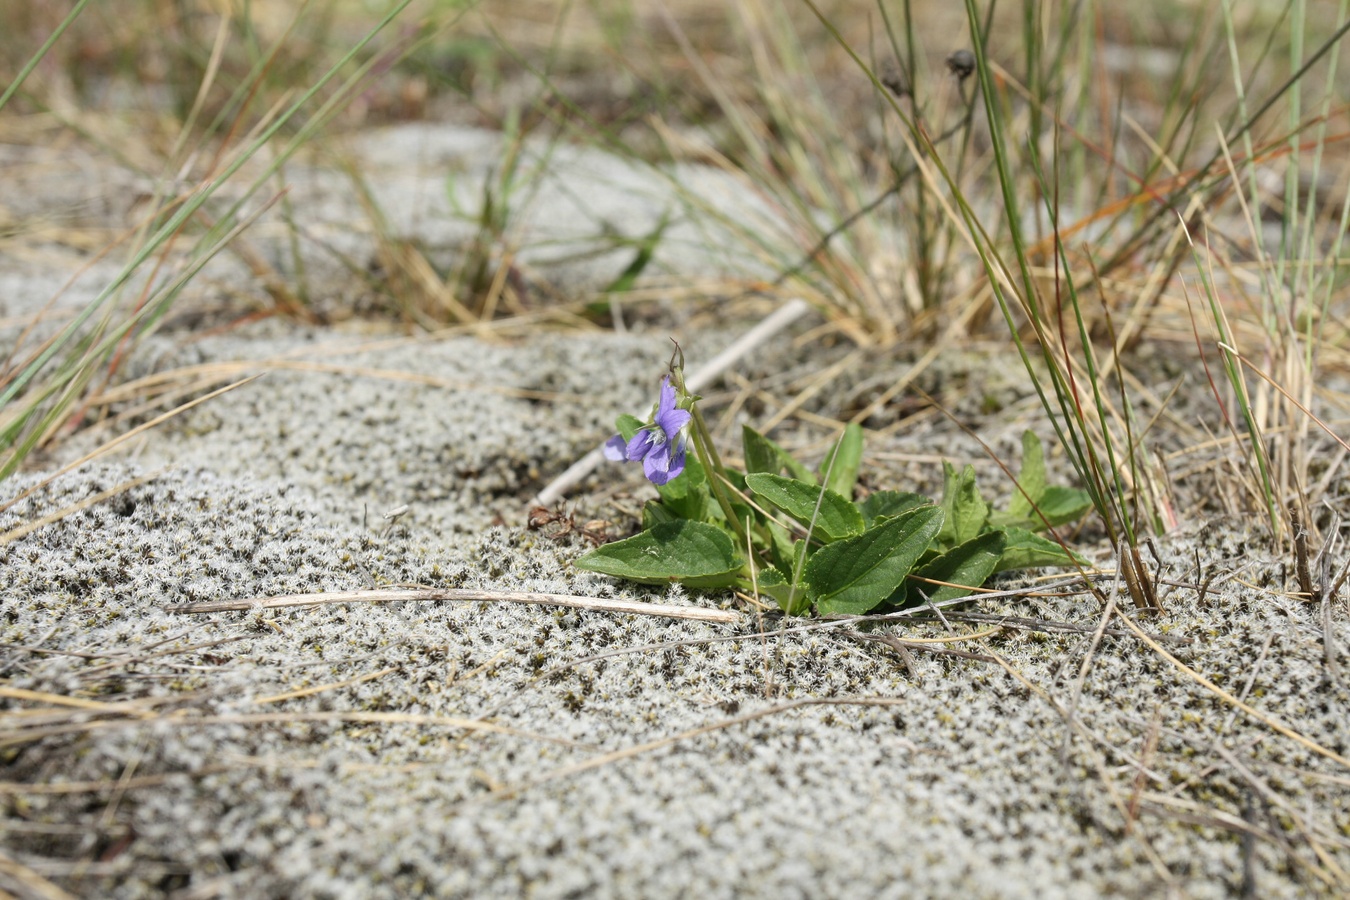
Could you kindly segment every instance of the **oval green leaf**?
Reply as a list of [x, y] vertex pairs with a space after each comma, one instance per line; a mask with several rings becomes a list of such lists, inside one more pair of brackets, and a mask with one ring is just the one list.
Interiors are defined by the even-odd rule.
[[678, 582], [692, 588], [720, 588], [733, 586], [744, 563], [736, 553], [731, 537], [719, 528], [701, 522], [681, 520], [661, 523], [630, 538], [600, 546], [576, 560], [574, 564], [577, 568], [609, 575], [640, 583], [655, 584]]
[[780, 476], [763, 473], [754, 473], [746, 477], [747, 486], [757, 495], [783, 510], [803, 524], [811, 524], [814, 516], [813, 534], [827, 541], [834, 541], [862, 534], [865, 528], [862, 515], [853, 503], [838, 494], [820, 487]]
[[955, 547], [977, 536], [984, 528], [990, 513], [989, 505], [982, 499], [977, 483], [973, 466], [967, 464], [959, 474], [950, 463], [944, 461], [944, 487], [941, 505], [946, 515], [942, 529], [937, 539], [945, 546]]
[[983, 585], [996, 570], [1006, 547], [1006, 538], [1003, 532], [991, 532], [976, 537], [939, 556], [915, 570], [911, 575], [946, 584], [929, 584], [915, 581], [912, 576], [891, 599], [893, 605], [921, 602], [925, 595], [933, 602], [941, 602], [967, 596]]
[[826, 488], [847, 499], [852, 499], [856, 484], [862, 457], [864, 438], [862, 427], [855, 423], [849, 423], [842, 434], [821, 463], [819, 469], [820, 479]]
[[1006, 537], [1006, 545], [996, 571], [1001, 571], [1048, 566], [1089, 566], [1090, 562], [1072, 551], [1066, 551], [1060, 544], [1025, 529], [1016, 527], [1008, 527], [1002, 530]]
[[860, 505], [866, 526], [871, 527], [880, 519], [894, 517], [908, 511], [922, 506], [931, 505], [932, 501], [921, 494], [891, 490], [882, 490], [871, 493]]
[[747, 473], [761, 472], [778, 475], [786, 469], [793, 478], [808, 483], [815, 483], [815, 478], [808, 469], [794, 458], [784, 448], [747, 425], [743, 425], [743, 445], [745, 460], [745, 469]]
[[864, 614], [892, 596], [941, 528], [944, 513], [940, 507], [929, 506], [917, 509], [888, 520], [857, 537], [832, 543], [815, 552], [805, 567], [804, 577], [813, 600], [821, 614]]
[[1022, 437], [1022, 464], [1008, 507], [1008, 515], [1025, 520], [1037, 519], [1034, 510], [1041, 502], [1047, 486], [1047, 480], [1043, 446], [1036, 434], [1030, 430], [1025, 430]]
[[[1076, 520], [1092, 507], [1092, 497], [1084, 490], [1060, 486], [1051, 486], [1046, 488], [1039, 503], [1041, 513], [1052, 527]], [[1034, 527], [1039, 529], [1044, 527], [1038, 516]]]

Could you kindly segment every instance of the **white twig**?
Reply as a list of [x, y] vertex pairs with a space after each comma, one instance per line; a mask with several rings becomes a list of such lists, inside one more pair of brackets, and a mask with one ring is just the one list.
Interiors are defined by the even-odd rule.
[[239, 600], [213, 601], [168, 607], [167, 612], [186, 614], [295, 607], [312, 607], [340, 603], [366, 603], [456, 601], [493, 601], [558, 606], [618, 613], [627, 613], [733, 624], [741, 621], [741, 615], [733, 611], [557, 594], [457, 589], [399, 589], [395, 590], [371, 590], [273, 596]]
[[[792, 298], [698, 371], [686, 379], [686, 385], [690, 391], [697, 392], [712, 382], [740, 358], [810, 310], [810, 305], [799, 298]], [[532, 505], [551, 507], [569, 491], [593, 472], [604, 459], [602, 446], [594, 449], [581, 458], [545, 487], [532, 501]]]

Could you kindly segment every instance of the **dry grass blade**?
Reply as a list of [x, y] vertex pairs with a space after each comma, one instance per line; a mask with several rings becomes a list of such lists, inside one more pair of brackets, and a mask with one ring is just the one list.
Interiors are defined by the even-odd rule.
[[135, 776], [129, 779], [114, 779], [94, 781], [72, 781], [37, 784], [18, 782], [0, 782], [0, 794], [46, 796], [94, 793], [117, 790], [128, 791], [162, 787], [176, 779], [187, 778], [198, 778], [230, 771], [239, 767], [232, 765], [217, 764], [196, 768], [189, 772], [181, 771], [150, 775]]
[[161, 469], [154, 472], [124, 482], [69, 506], [60, 509], [38, 519], [16, 527], [0, 535], [0, 548], [44, 527], [134, 488], [160, 477], [167, 469]]
[[[404, 382], [455, 391], [481, 391], [515, 398], [545, 402], [590, 402], [593, 398], [588, 395], [573, 394], [517, 388], [456, 379], [448, 379], [416, 372], [394, 369], [347, 365], [311, 360], [298, 360], [275, 357], [255, 360], [239, 360], [191, 365], [147, 376], [105, 391], [91, 399], [91, 403], [103, 404], [126, 401], [146, 391], [190, 379], [217, 380], [246, 372], [265, 370], [242, 380], [240, 384], [273, 370], [319, 373]], [[353, 353], [366, 348], [351, 348]]]
[[[1102, 743], [1072, 712], [1040, 686], [1034, 683], [1004, 657], [986, 645], [985, 650], [1004, 671], [1021, 685], [1056, 711], [1070, 729], [1085, 741], [1085, 747], [1111, 801], [1126, 827], [1131, 820], [1127, 802], [1109, 776], [1106, 761], [1098, 751], [1096, 745]], [[1127, 835], [1140, 843], [1148, 859], [1160, 877], [1170, 885], [1175, 883], [1174, 877], [1143, 829], [1127, 829]]]
[[967, 301], [959, 312], [954, 314], [951, 322], [938, 339], [931, 344], [921, 357], [908, 367], [906, 371], [861, 410], [849, 420], [860, 425], [899, 396], [927, 370], [934, 362], [950, 351], [953, 345], [967, 337], [971, 321], [990, 299], [989, 286], [985, 284]]
[[0, 748], [23, 746], [50, 737], [147, 726], [185, 728], [219, 725], [288, 725], [303, 723], [345, 723], [391, 725], [415, 725], [491, 733], [572, 747], [579, 746], [575, 741], [535, 733], [489, 722], [452, 716], [390, 712], [333, 711], [329, 712], [289, 712], [192, 716], [188, 715], [156, 715], [149, 717], [102, 719], [91, 721], [68, 721], [62, 724], [46, 725], [0, 734]]
[[1289, 391], [1231, 346], [1220, 343], [1220, 347], [1231, 354], [1250, 370], [1283, 396], [1285, 400], [1294, 406], [1316, 424], [1331, 438], [1346, 450], [1350, 450], [1350, 443], [1336, 434], [1326, 422], [1315, 414], [1303, 403], [1292, 396]]
[[183, 614], [199, 614], [241, 610], [321, 606], [342, 603], [443, 602], [469, 602], [473, 601], [504, 602], [566, 607], [604, 612], [644, 615], [732, 624], [740, 623], [743, 617], [738, 612], [695, 607], [595, 598], [571, 595], [523, 592], [425, 588], [415, 589], [374, 590], [274, 596], [232, 601], [216, 601], [168, 607], [166, 611]]
[[43, 900], [77, 900], [76, 895], [68, 893], [30, 868], [19, 863], [0, 850], [0, 882], [6, 882], [17, 891], [17, 895], [5, 893], [5, 897], [39, 898]]
[[341, 681], [315, 686], [260, 698], [254, 702], [259, 705], [270, 704], [314, 695], [319, 693], [351, 686], [379, 678], [399, 670], [399, 666], [391, 666], [375, 672], [365, 674]]
[[453, 379], [389, 368], [376, 368], [368, 366], [345, 366], [339, 363], [326, 363], [303, 359], [268, 358], [215, 363], [203, 363], [145, 376], [97, 395], [89, 402], [106, 403], [125, 401], [147, 390], [183, 381], [190, 378], [219, 379], [245, 372], [264, 370], [250, 377], [256, 379], [270, 371], [319, 372], [330, 375], [350, 375], [356, 378], [377, 378], [383, 381], [405, 382], [448, 390], [471, 390], [550, 403], [581, 402], [590, 399], [579, 394], [563, 394], [558, 391], [534, 390]]
[[1331, 611], [1331, 602], [1334, 595], [1330, 592], [1324, 592], [1321, 602], [1321, 619], [1323, 634], [1323, 655], [1327, 672], [1331, 680], [1342, 692], [1346, 692], [1346, 684], [1343, 678], [1338, 658], [1339, 649], [1335, 641]]
[[81, 670], [81, 677], [88, 679], [104, 672], [131, 665], [139, 665], [152, 660], [204, 650], [239, 641], [244, 639], [244, 635], [236, 635], [228, 637], [168, 649], [153, 653], [122, 654], [112, 661]]
[[694, 728], [672, 735], [600, 755], [575, 763], [559, 767], [521, 784], [504, 786], [491, 792], [485, 799], [508, 799], [535, 787], [671, 746], [700, 736], [802, 708], [818, 706], [893, 706], [903, 704], [903, 698], [885, 697], [843, 697], [839, 698], [807, 698], [779, 704]]
[[878, 643], [888, 647], [900, 654], [906, 665], [914, 673], [911, 659], [907, 651], [916, 650], [931, 654], [985, 662], [996, 662], [993, 657], [983, 654], [951, 649], [933, 645], [941, 643], [952, 643], [967, 640], [976, 640], [997, 632], [997, 628], [977, 635], [963, 635], [953, 636], [943, 639], [902, 639], [891, 635], [871, 634], [861, 632], [847, 631], [841, 632], [842, 636], [864, 643]]
[[[1314, 875], [1328, 884], [1338, 881], [1342, 884], [1350, 883], [1347, 873], [1325, 851], [1323, 843], [1350, 846], [1331, 821], [1315, 822], [1312, 817], [1319, 811], [1310, 806], [1300, 809], [1292, 804], [1257, 773], [1257, 763], [1251, 759], [1243, 760], [1221, 740], [1209, 740], [1169, 728], [1161, 728], [1160, 732], [1172, 740], [1187, 744], [1199, 753], [1212, 753], [1219, 757], [1228, 773], [1234, 773], [1270, 806], [1279, 810], [1317, 857], [1323, 867], [1313, 866], [1293, 853], [1289, 853], [1290, 860], [1309, 869]], [[1216, 820], [1215, 825], [1253, 834], [1277, 846], [1289, 847], [1279, 834], [1256, 828], [1249, 818], [1238, 819], [1214, 809], [1206, 809]], [[1199, 804], [1176, 797], [1178, 789], [1174, 788], [1172, 792], [1157, 794], [1145, 792], [1144, 798], [1169, 807], [1179, 807], [1200, 810]], [[1276, 766], [1300, 778], [1318, 778], [1338, 783], [1343, 780], [1333, 776], [1280, 766]], [[1197, 782], [1221, 768], [1216, 763], [1193, 777], [1191, 782]], [[1126, 716], [1142, 725], [1142, 720]]]
[[52, 705], [108, 714], [152, 717], [156, 714], [143, 703], [136, 701], [113, 703], [63, 695], [4, 686], [0, 686], [0, 697], [29, 702], [44, 703]]
[[[1098, 627], [1059, 621], [963, 611], [946, 612], [947, 617], [955, 621], [961, 621], [996, 624], [1001, 628], [1037, 632], [1091, 635], [1096, 633]], [[1166, 643], [1181, 646], [1194, 644], [1193, 638], [1167, 634], [1154, 634], [1153, 638], [1161, 643]], [[1101, 633], [1115, 637], [1125, 637], [1131, 634], [1128, 630], [1108, 627]]]
[[[1067, 707], [1067, 715], [1072, 718], [1077, 716], [1083, 690], [1093, 661], [1108, 628], [1119, 597], [1123, 571], [1127, 564], [1123, 552], [1117, 555], [1117, 572], [1098, 625], [1092, 633], [1077, 676], [1073, 684]], [[1067, 760], [1069, 751], [1069, 734], [1067, 731], [1061, 751], [1061, 760]], [[1133, 817], [1127, 818], [1127, 830]]]
[[[1, 513], [18, 502], [49, 485], [60, 477], [111, 451], [122, 444], [170, 419], [214, 398], [251, 382], [261, 377], [261, 373], [239, 380], [179, 406], [150, 420], [103, 444], [84, 456], [64, 466], [0, 506]], [[16, 538], [0, 535], [0, 546]], [[137, 485], [151, 477], [136, 480]]]
[[[480, 714], [480, 718], [495, 715], [527, 691], [560, 673], [579, 666], [630, 654], [659, 652], [670, 648], [700, 646], [736, 641], [778, 639], [808, 633], [842, 631], [862, 623], [894, 623], [912, 620], [921, 621], [933, 616], [933, 607], [948, 608], [972, 603], [971, 596], [944, 601], [924, 607], [904, 609], [893, 613], [864, 616], [846, 616], [808, 622], [804, 624], [770, 629], [761, 628], [749, 634], [738, 633], [705, 638], [675, 640], [616, 648], [574, 659], [543, 671], [528, 681], [513, 695]], [[1052, 623], [991, 614], [950, 613], [946, 615], [994, 624], [1000, 628], [1007, 626], [1025, 630], [1062, 631], [1085, 630], [1068, 623]], [[1045, 587], [1066, 587], [1082, 583], [1079, 578], [1062, 580], [1041, 588], [1023, 588], [982, 595], [979, 599], [992, 599], [1042, 595]], [[1189, 639], [1160, 635], [1158, 640], [1189, 644]], [[1128, 635], [1129, 631], [1117, 630], [1120, 636]], [[959, 639], [970, 640], [971, 635], [961, 635]]]
[[1311, 751], [1350, 769], [1350, 760], [1334, 751], [1319, 744], [1294, 730], [1275, 718], [1259, 711], [1181, 662], [1141, 629], [1131, 618], [1119, 611], [1116, 615], [1140, 641], [1185, 675], [1210, 691], [1225, 702], [1238, 709], [1253, 719], [1292, 740]]

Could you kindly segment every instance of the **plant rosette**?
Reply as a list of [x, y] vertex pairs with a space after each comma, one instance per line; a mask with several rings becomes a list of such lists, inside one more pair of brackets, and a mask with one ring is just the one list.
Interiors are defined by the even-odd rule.
[[604, 453], [614, 461], [640, 462], [659, 495], [644, 505], [642, 530], [634, 536], [597, 547], [575, 561], [578, 568], [647, 584], [677, 583], [702, 590], [735, 589], [770, 598], [788, 615], [853, 615], [969, 596], [999, 571], [1050, 566], [1086, 566], [1087, 561], [1045, 532], [1082, 516], [1093, 504], [1086, 491], [1048, 485], [1042, 444], [1032, 431], [1024, 432], [1022, 462], [1010, 500], [999, 510], [983, 500], [971, 465], [959, 471], [944, 461], [944, 489], [939, 501], [914, 493], [883, 489], [855, 501], [864, 440], [862, 427], [849, 423], [814, 473], [777, 443], [746, 425], [742, 432], [744, 471], [723, 466], [692, 395], [684, 388], [682, 355], [677, 351], [648, 420], [622, 415]]

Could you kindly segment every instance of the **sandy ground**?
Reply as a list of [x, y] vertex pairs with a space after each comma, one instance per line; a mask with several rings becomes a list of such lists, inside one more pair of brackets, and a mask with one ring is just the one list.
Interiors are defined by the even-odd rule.
[[[140, 477], [147, 480], [0, 546], [0, 710], [4, 710], [0, 887], [22, 894], [52, 887], [80, 896], [277, 897], [537, 896], [1337, 897], [1350, 887], [1350, 789], [1345, 611], [1283, 597], [1287, 566], [1270, 556], [1255, 524], [1183, 510], [1186, 526], [1158, 544], [1167, 616], [1142, 622], [1156, 649], [1117, 624], [1094, 640], [1102, 609], [1085, 595], [982, 601], [952, 615], [954, 629], [1004, 627], [979, 639], [912, 650], [908, 660], [837, 625], [820, 629], [746, 613], [733, 625], [491, 602], [352, 604], [183, 616], [168, 608], [194, 602], [411, 584], [636, 599], [745, 610], [734, 598], [632, 587], [570, 568], [586, 542], [523, 528], [530, 496], [609, 433], [613, 415], [648, 403], [674, 333], [697, 365], [752, 323], [693, 319], [674, 301], [627, 333], [543, 330], [411, 339], [271, 320], [204, 336], [188, 315], [140, 348], [132, 375], [218, 362], [266, 376], [201, 406], [105, 458], [9, 502], [106, 434], [78, 440], [0, 487], [0, 534]], [[448, 251], [466, 232], [444, 199], [444, 171], [485, 174], [497, 144], [481, 132], [413, 128], [369, 137], [366, 176], [400, 232]], [[640, 237], [672, 206], [668, 187], [611, 159], [567, 151], [525, 220], [582, 241], [610, 227]], [[977, 444], [929, 418], [868, 445], [877, 486], [932, 486], [938, 455], [981, 462]], [[371, 250], [329, 173], [316, 169], [293, 177], [313, 234], [357, 257]], [[69, 273], [66, 250], [0, 260], [6, 323], [45, 302]], [[689, 220], [659, 265], [695, 278], [736, 264], [725, 236]], [[573, 497], [582, 518], [634, 511], [648, 490], [629, 468], [601, 470]], [[96, 218], [118, 176], [56, 177], [49, 165], [9, 205], [46, 188], [59, 208]], [[800, 347], [786, 334], [753, 353], [738, 370], [754, 382], [843, 357], [848, 348]], [[578, 263], [541, 254], [529, 264], [576, 289], [607, 283], [628, 261], [618, 252]], [[907, 365], [903, 350], [874, 360], [806, 408], [826, 415]], [[979, 420], [984, 438], [1006, 452], [1033, 408], [1024, 391], [1000, 385], [1002, 413]], [[211, 308], [221, 284], [257, 291], [237, 265], [223, 259], [186, 304]], [[688, 172], [722, 203], [769, 214], [708, 172]], [[327, 297], [341, 295], [343, 273], [316, 250], [309, 272]], [[872, 632], [930, 639], [947, 634], [941, 622], [910, 620]], [[993, 366], [976, 353], [948, 363], [945, 377], [986, 377]], [[96, 269], [59, 302], [76, 306], [105, 270]], [[410, 511], [390, 527], [382, 513], [405, 503]], [[783, 440], [819, 439], [800, 427]]]

